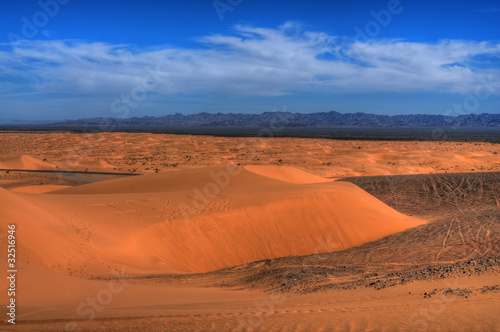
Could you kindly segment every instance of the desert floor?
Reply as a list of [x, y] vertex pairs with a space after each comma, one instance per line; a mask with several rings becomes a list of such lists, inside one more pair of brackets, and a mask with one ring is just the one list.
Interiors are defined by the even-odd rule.
[[[361, 330], [408, 331], [499, 331], [500, 319], [500, 145], [481, 142], [352, 141], [294, 138], [236, 138], [138, 133], [0, 132], [0, 205], [1, 267], [7, 277], [7, 225], [16, 225], [16, 326], [9, 324], [5, 315], [0, 329], [55, 331], [97, 330], [206, 331], [357, 331]], [[1, 282], [2, 303], [8, 303], [8, 282]]]

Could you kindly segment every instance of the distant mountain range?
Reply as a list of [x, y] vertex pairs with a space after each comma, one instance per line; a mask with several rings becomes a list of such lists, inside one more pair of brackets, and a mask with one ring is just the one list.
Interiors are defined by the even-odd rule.
[[0, 125], [9, 125], [7, 126], [16, 125], [40, 125], [49, 124], [53, 123], [53, 121], [45, 120], [29, 120], [9, 119], [0, 119]]
[[363, 113], [341, 113], [332, 111], [328, 112], [311, 113], [267, 112], [260, 114], [240, 114], [230, 113], [226, 114], [220, 113], [213, 114], [207, 113], [201, 113], [189, 115], [177, 114], [158, 117], [150, 117], [152, 116], [127, 118], [94, 118], [62, 121], [54, 125], [59, 126], [90, 126], [113, 125], [117, 126], [174, 127], [241, 127], [258, 126], [267, 127], [271, 126], [280, 127], [335, 127], [339, 126], [346, 127], [410, 127], [414, 128], [423, 127], [482, 127], [487, 128], [500, 127], [500, 114], [468, 114], [454, 117], [450, 116], [417, 114], [413, 115], [396, 115], [392, 116]]

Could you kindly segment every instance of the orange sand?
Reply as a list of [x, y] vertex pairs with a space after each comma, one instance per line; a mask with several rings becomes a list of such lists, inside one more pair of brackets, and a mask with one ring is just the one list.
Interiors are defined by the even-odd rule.
[[[329, 177], [499, 170], [497, 145], [482, 143], [358, 142], [286, 138], [263, 142], [257, 139], [115, 133], [95, 134], [45, 133], [37, 134], [1, 133], [0, 168], [49, 169], [101, 170], [159, 173], [97, 182], [73, 187], [50, 185], [21, 187], [10, 191], [0, 188], [0, 224], [3, 246], [8, 224], [16, 224], [18, 275], [18, 327], [25, 330], [103, 329], [108, 330], [244, 330], [248, 329], [301, 331], [318, 330], [417, 330], [425, 327], [434, 330], [495, 330], [500, 302], [496, 293], [455, 299], [440, 306], [417, 294], [442, 286], [443, 281], [418, 282], [377, 291], [372, 289], [336, 290], [320, 294], [288, 295], [149, 282], [145, 279], [93, 280], [88, 278], [112, 278], [118, 276], [146, 276], [152, 273], [182, 273], [205, 272], [255, 261], [293, 255], [304, 255], [342, 250], [420, 225], [422, 220], [401, 214], [351, 183], [332, 181]], [[90, 320], [88, 298], [107, 296], [105, 303]], [[459, 280], [460, 285], [491, 284], [499, 283], [494, 278], [472, 277]], [[16, 181], [15, 174], [2, 172], [1, 183]], [[2, 303], [7, 301], [5, 284], [1, 283]], [[3, 270], [6, 259], [5, 252], [0, 255]], [[466, 315], [474, 315], [475, 326]]]
[[[378, 141], [340, 141], [327, 139], [218, 137], [139, 133], [105, 133], [85, 134], [58, 132], [21, 134], [5, 132], [0, 134], [0, 164], [5, 158], [14, 157], [25, 154], [41, 160], [46, 158], [47, 162], [62, 169], [83, 171], [88, 166], [90, 171], [105, 170], [125, 172], [155, 172], [157, 168], [160, 172], [173, 169], [220, 165], [230, 162], [239, 163], [243, 165], [270, 165], [291, 166], [322, 177], [334, 177], [435, 173], [483, 171], [500, 171], [500, 151], [498, 144], [477, 142], [462, 142]], [[12, 150], [13, 145], [19, 147], [16, 151]]]
[[[229, 165], [122, 178], [62, 189], [45, 195], [17, 194], [0, 189], [1, 199], [6, 208], [2, 213], [3, 228], [13, 219], [19, 224], [18, 236], [29, 237], [31, 233], [42, 241], [50, 239], [55, 245], [42, 244], [33, 239], [19, 243], [19, 252], [32, 264], [58, 271], [87, 276], [105, 273], [107, 269], [125, 267], [133, 273], [204, 272], [264, 259], [294, 255], [302, 255], [346, 249], [423, 223], [423, 221], [399, 213], [352, 184], [341, 182], [317, 182], [319, 177], [288, 168], [283, 173], [280, 166], [268, 167], [264, 171], [270, 176], [264, 176], [235, 165]], [[298, 184], [279, 180], [284, 174]], [[53, 246], [66, 248], [63, 252]], [[321, 248], [318, 243], [329, 244]]]
[[69, 188], [69, 186], [61, 185], [33, 185], [35, 186], [30, 186], [18, 187], [11, 189], [12, 192], [27, 193], [31, 193], [38, 194], [45, 193], [62, 189]]
[[26, 155], [19, 156], [8, 158], [0, 162], [0, 169], [12, 169], [33, 170], [54, 170], [55, 166], [51, 164]]

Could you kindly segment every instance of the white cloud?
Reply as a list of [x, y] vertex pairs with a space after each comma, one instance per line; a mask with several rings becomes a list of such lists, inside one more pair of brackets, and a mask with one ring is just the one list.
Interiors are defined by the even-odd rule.
[[[154, 91], [161, 94], [230, 94], [247, 96], [258, 95], [280, 95], [298, 92], [361, 93], [378, 91], [409, 92], [437, 91], [448, 93], [472, 93], [482, 77], [492, 74], [499, 75], [500, 45], [488, 42], [447, 40], [432, 44], [407, 42], [399, 40], [374, 40], [367, 42], [353, 42], [348, 39], [319, 32], [306, 31], [295, 23], [288, 23], [276, 29], [236, 26], [234, 35], [212, 35], [199, 38], [200, 47], [196, 49], [165, 47], [152, 50], [141, 50], [129, 45], [118, 45], [60, 40], [22, 42], [12, 48], [8, 45], [0, 46], [1, 96], [12, 98], [18, 93], [47, 94], [62, 94], [97, 97], [127, 93], [147, 75], [146, 67], [159, 68], [163, 82]], [[489, 66], [477, 60], [478, 56], [487, 57]]]

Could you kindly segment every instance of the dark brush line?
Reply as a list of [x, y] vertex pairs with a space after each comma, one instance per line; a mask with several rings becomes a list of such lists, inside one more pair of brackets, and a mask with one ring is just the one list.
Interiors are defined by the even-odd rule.
[[66, 174], [83, 174], [104, 175], [117, 175], [130, 176], [143, 175], [140, 173], [122, 173], [106, 172], [76, 171], [71, 171], [49, 170], [33, 170], [13, 169], [0, 169], [0, 171], [17, 172], [32, 172], [43, 173]]

